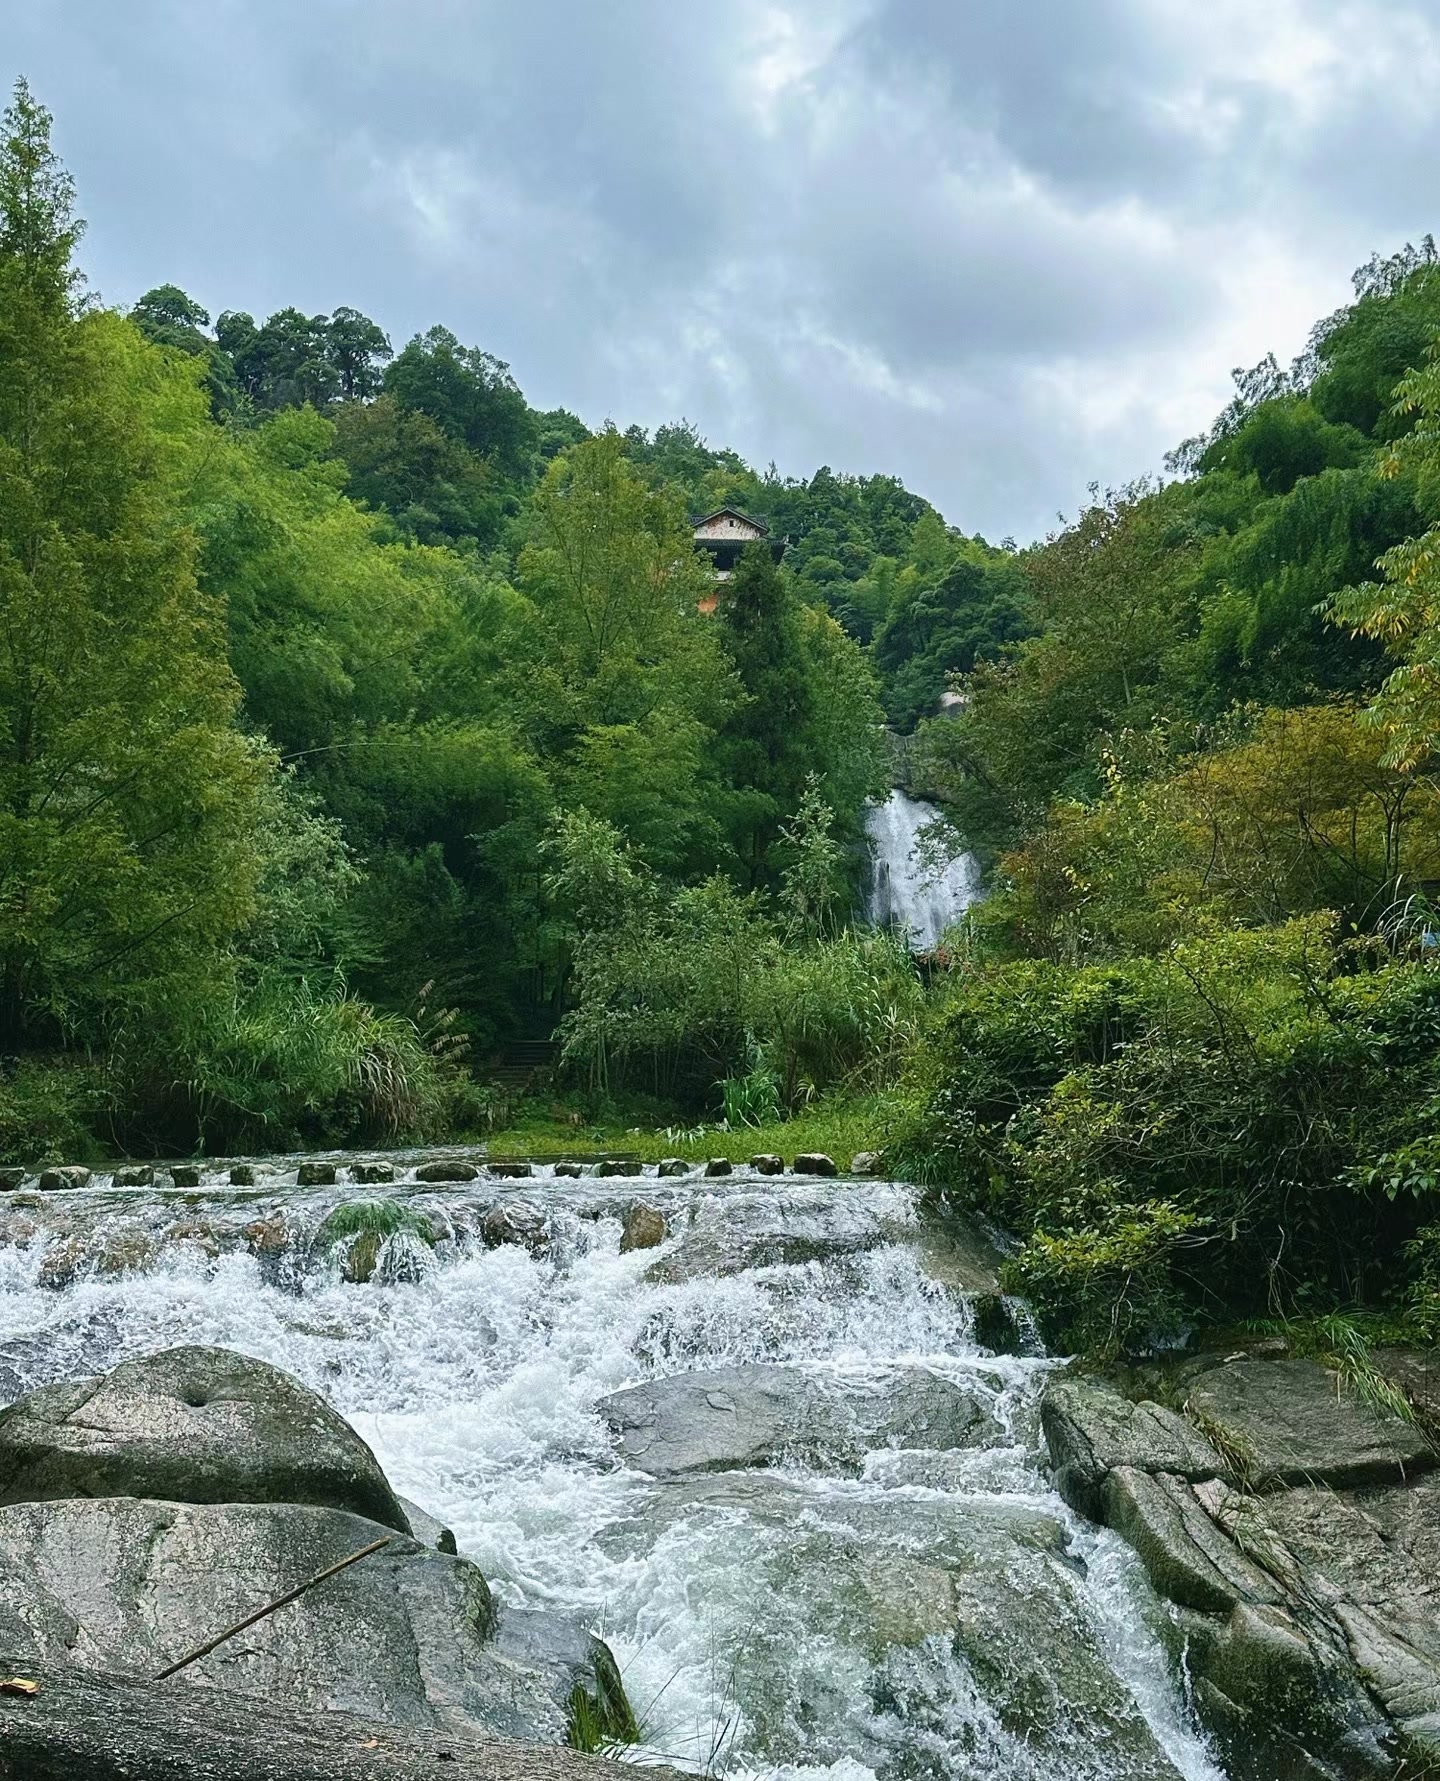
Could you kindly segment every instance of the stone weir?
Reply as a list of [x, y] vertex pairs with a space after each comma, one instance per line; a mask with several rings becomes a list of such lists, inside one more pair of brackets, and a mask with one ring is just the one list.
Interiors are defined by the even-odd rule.
[[1138, 1553], [1157, 1591], [1171, 1604], [1180, 1657], [1199, 1710], [1236, 1781], [1408, 1781], [1440, 1775], [1440, 1473], [1429, 1433], [1440, 1407], [1440, 1355], [1382, 1354], [1365, 1391], [1317, 1361], [1261, 1350], [1193, 1360], [1151, 1380], [1167, 1402], [1130, 1398], [1105, 1380], [1066, 1376], [1050, 1383], [1041, 1417], [1059, 1490], [1078, 1511], [1120, 1532]]

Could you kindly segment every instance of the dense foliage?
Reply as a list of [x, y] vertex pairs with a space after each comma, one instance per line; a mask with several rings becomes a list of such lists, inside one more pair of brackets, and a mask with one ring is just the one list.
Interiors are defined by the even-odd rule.
[[1144, 1348], [1198, 1320], [1294, 1315], [1342, 1304], [1390, 1316], [1437, 1302], [1435, 1124], [1440, 1102], [1440, 988], [1430, 904], [1440, 878], [1440, 798], [1431, 763], [1440, 729], [1435, 687], [1437, 498], [1440, 494], [1440, 271], [1430, 242], [1357, 273], [1355, 304], [1319, 325], [1306, 355], [1287, 373], [1270, 360], [1237, 378], [1237, 397], [1210, 432], [1175, 454], [1176, 481], [1099, 494], [1074, 524], [1019, 557], [1035, 631], [963, 677], [960, 715], [922, 725], [910, 764], [991, 863], [991, 888], [936, 1024], [912, 1063], [901, 1152], [952, 1202], [988, 1211], [1022, 1240], [1010, 1270], [1058, 1339], [1105, 1351]]
[[[484, 1115], [470, 1074], [514, 1037], [549, 1032], [571, 1003], [581, 933], [555, 890], [545, 840], [580, 818], [606, 826], [665, 898], [728, 893], [770, 910], [786, 879], [785, 835], [811, 790], [835, 839], [832, 895], [853, 900], [862, 806], [882, 783], [881, 709], [863, 648], [769, 553], [744, 565], [716, 615], [710, 562], [692, 546], [693, 469], [641, 438], [531, 409], [505, 363], [436, 326], [398, 349], [359, 311], [217, 316], [173, 285], [156, 286], [126, 317], [83, 300], [71, 185], [50, 149], [48, 116], [20, 83], [0, 144], [0, 1152], [24, 1156], [87, 1143], [240, 1145], [433, 1129]], [[745, 1065], [745, 1023], [706, 1043], [706, 1072]], [[700, 1110], [716, 1104], [714, 1082], [691, 1073]], [[899, 537], [924, 507], [899, 492]]]
[[[1199, 1322], [1354, 1307], [1440, 1329], [1440, 798], [1440, 268], [1432, 242], [1368, 264], [1293, 367], [1256, 366], [1210, 431], [1177, 449], [1167, 478], [1093, 494], [1075, 521], [1028, 549], [966, 536], [891, 477], [760, 473], [684, 424], [592, 432], [566, 410], [534, 411], [505, 362], [437, 325], [398, 348], [359, 311], [218, 314], [163, 284], [123, 316], [83, 299], [71, 185], [50, 151], [48, 117], [20, 84], [0, 141], [0, 1154], [24, 1159], [99, 1146], [272, 1144], [470, 1127], [488, 1117], [485, 1064], [518, 1036], [558, 1033], [570, 1088], [592, 1112], [644, 1094], [664, 1114], [758, 1128], [796, 1114], [848, 1132], [846, 1102], [890, 1109], [893, 1151], [949, 1204], [984, 1212], [1016, 1236], [1011, 1275], [1058, 1339], [1109, 1352], [1141, 1349]], [[989, 896], [920, 973], [900, 943], [855, 926], [864, 808], [898, 767], [985, 864]], [[692, 521], [723, 504], [764, 517], [787, 552], [748, 551], [719, 597]]]

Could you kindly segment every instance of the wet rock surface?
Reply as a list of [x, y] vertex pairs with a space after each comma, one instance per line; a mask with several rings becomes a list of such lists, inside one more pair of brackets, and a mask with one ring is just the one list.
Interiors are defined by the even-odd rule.
[[[1440, 1484], [1434, 1451], [1420, 1425], [1362, 1397], [1348, 1381], [1312, 1360], [1241, 1355], [1178, 1376], [1184, 1411], [1132, 1400], [1100, 1380], [1060, 1379], [1048, 1391], [1041, 1414], [1057, 1484], [1076, 1508], [1118, 1530], [1137, 1551], [1155, 1588], [1178, 1609], [1196, 1701], [1237, 1781], [1324, 1781], [1440, 1774]], [[1430, 1368], [1411, 1355], [1389, 1369], [1392, 1377], [1428, 1377]]]
[[637, 1202], [628, 1208], [623, 1221], [620, 1247], [621, 1253], [660, 1246], [668, 1236], [668, 1226], [664, 1215], [657, 1207]]
[[77, 1165], [64, 1165], [43, 1170], [38, 1177], [38, 1185], [41, 1192], [72, 1191], [82, 1189], [89, 1185], [92, 1177], [90, 1169]]
[[[370, 1715], [336, 1711], [320, 1713], [177, 1680], [158, 1686], [130, 1673], [93, 1674], [78, 1667], [26, 1662], [39, 1687], [36, 1697], [0, 1696], [0, 1777], [5, 1781], [437, 1781], [600, 1781], [614, 1769], [572, 1751], [511, 1743], [473, 1732], [390, 1726]], [[9, 1676], [21, 1666], [11, 1653], [0, 1651], [0, 1668]], [[658, 1781], [671, 1781], [675, 1770], [647, 1770]]]
[[[889, 1504], [839, 1495], [818, 1505], [798, 1482], [750, 1473], [731, 1473], [675, 1482], [630, 1525], [613, 1528], [606, 1539], [619, 1553], [643, 1553], [660, 1529], [680, 1525], [699, 1546], [724, 1529], [746, 1542], [737, 1556], [765, 1604], [734, 1675], [734, 1690], [747, 1709], [779, 1728], [775, 1756], [781, 1761], [849, 1754], [885, 1773], [886, 1720], [867, 1713], [863, 1693], [848, 1694], [834, 1674], [795, 1655], [842, 1646], [882, 1678], [881, 1693], [904, 1704], [922, 1725], [934, 1775], [1024, 1777], [1055, 1772], [1118, 1781], [1179, 1781], [1181, 1772], [1162, 1750], [1132, 1697], [1111, 1671], [1083, 1594], [1084, 1567], [1072, 1556], [1068, 1531], [1056, 1517], [1023, 1502], [907, 1501], [902, 1516]], [[943, 1705], [957, 1687], [977, 1690], [986, 1710], [959, 1736]]]
[[[348, 1654], [386, 1645], [374, 1687], [405, 1686], [406, 1735], [428, 1753], [443, 1734], [428, 1716], [455, 1702], [494, 1730], [508, 1701], [533, 1736], [549, 1736], [577, 1684], [598, 1702], [613, 1671], [574, 1615], [611, 1639], [646, 1732], [643, 1759], [823, 1781], [837, 1773], [884, 1781], [1220, 1781], [1195, 1739], [1160, 1637], [1166, 1625], [1120, 1535], [1080, 1524], [1038, 1472], [1040, 1390], [1052, 1363], [1025, 1358], [1024, 1309], [999, 1293], [993, 1246], [932, 1213], [915, 1191], [889, 1180], [766, 1174], [742, 1163], [709, 1180], [696, 1162], [600, 1175], [592, 1161], [536, 1165], [512, 1185], [487, 1161], [477, 1181], [421, 1181], [424, 1165], [482, 1153], [434, 1146], [401, 1153], [205, 1160], [199, 1188], [175, 1192], [165, 1160], [148, 1188], [116, 1189], [101, 1173], [84, 1194], [17, 1193], [0, 1214], [0, 1388], [4, 1398], [105, 1371], [167, 1343], [219, 1340], [278, 1360], [345, 1416], [415, 1504], [396, 1499], [412, 1530], [384, 1552], [390, 1601], [335, 1581], [351, 1647], [294, 1653], [297, 1699], [318, 1699], [327, 1671], [372, 1686]], [[32, 1629], [90, 1623], [90, 1608], [35, 1596], [44, 1568], [94, 1582], [99, 1630], [127, 1624], [120, 1555], [156, 1604], [232, 1509], [244, 1510], [227, 1546], [250, 1554], [258, 1525], [301, 1546], [329, 1516], [354, 1531], [354, 1512], [326, 1504], [187, 1504], [126, 1490], [132, 1506], [112, 1518], [113, 1497], [63, 1500], [72, 1535], [62, 1556], [19, 1526], [14, 1590]], [[622, 1463], [597, 1405], [618, 1392], [729, 1370], [779, 1377], [781, 1401], [759, 1439], [717, 1458], [744, 1468], [657, 1476]], [[468, 1556], [487, 1585], [492, 1630], [472, 1640], [446, 1603]], [[486, 1696], [471, 1709], [428, 1651], [459, 1639]], [[641, 1205], [665, 1221], [663, 1249], [622, 1258], [626, 1217]], [[206, 1776], [249, 1781], [254, 1747]], [[948, 1445], [958, 1416], [984, 1428], [971, 1445]], [[336, 1183], [298, 1184], [304, 1164], [332, 1169]], [[179, 1678], [166, 1694], [213, 1696], [207, 1684]], [[796, 1400], [782, 1389], [791, 1374], [821, 1386]], [[148, 1541], [167, 1562], [163, 1574], [141, 1560]], [[282, 1654], [256, 1644], [278, 1677]], [[300, 1711], [256, 1700], [255, 1713]]]
[[886, 1447], [940, 1450], [978, 1446], [997, 1437], [997, 1424], [981, 1402], [955, 1385], [919, 1368], [897, 1370], [882, 1379], [852, 1382], [811, 1371], [765, 1364], [673, 1376], [605, 1397], [597, 1408], [616, 1435], [617, 1450], [626, 1463], [657, 1477], [770, 1465], [789, 1458], [842, 1470], [857, 1470], [869, 1450]]

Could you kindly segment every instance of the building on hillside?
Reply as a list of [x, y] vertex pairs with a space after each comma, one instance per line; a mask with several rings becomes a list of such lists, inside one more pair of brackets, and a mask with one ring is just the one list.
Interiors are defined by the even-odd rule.
[[[766, 521], [731, 508], [723, 508], [703, 517], [692, 520], [693, 537], [696, 548], [707, 552], [712, 559], [716, 581], [722, 583], [729, 578], [742, 551], [753, 542], [766, 541], [777, 563], [783, 558], [787, 540], [770, 538], [770, 526]], [[716, 593], [699, 603], [702, 611], [713, 611], [718, 603], [718, 588]]]

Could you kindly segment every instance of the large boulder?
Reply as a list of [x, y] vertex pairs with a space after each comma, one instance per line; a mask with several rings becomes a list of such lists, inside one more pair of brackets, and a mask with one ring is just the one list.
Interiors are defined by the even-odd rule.
[[404, 1513], [369, 1447], [321, 1397], [279, 1369], [230, 1351], [196, 1346], [171, 1349], [124, 1363], [107, 1376], [43, 1387], [0, 1413], [0, 1504], [116, 1496], [156, 1497], [195, 1503], [295, 1503], [353, 1511], [398, 1530], [409, 1531]]
[[1367, 1402], [1344, 1380], [1315, 1361], [1303, 1359], [1241, 1360], [1206, 1371], [1192, 1384], [1186, 1400], [1187, 1414], [1232, 1453], [1252, 1486], [1264, 1490], [1280, 1484], [1324, 1483], [1335, 1487], [1387, 1484], [1432, 1467], [1437, 1456], [1421, 1429], [1390, 1410]]
[[[975, 1496], [959, 1501], [930, 1493], [898, 1501], [791, 1484], [775, 1474], [732, 1473], [679, 1480], [647, 1495], [632, 1521], [603, 1531], [603, 1549], [638, 1564], [659, 1543], [671, 1554], [678, 1536], [697, 1560], [694, 1588], [703, 1587], [719, 1632], [736, 1654], [726, 1673], [726, 1694], [747, 1725], [763, 1728], [765, 1766], [783, 1771], [827, 1765], [891, 1776], [1106, 1777], [1108, 1781], [1178, 1781], [1179, 1771], [1161, 1750], [1130, 1689], [1115, 1671], [1081, 1566], [1058, 1519], [1017, 1498]], [[739, 1751], [739, 1766], [753, 1767], [759, 1752]]]
[[1155, 1588], [1171, 1603], [1186, 1640], [1186, 1669], [1196, 1702], [1234, 1781], [1353, 1781], [1440, 1772], [1440, 1475], [1421, 1429], [1389, 1408], [1371, 1406], [1315, 1361], [1251, 1355], [1191, 1370], [1184, 1417], [1153, 1403], [1134, 1403], [1103, 1382], [1071, 1378], [1051, 1383], [1041, 1414], [1058, 1482], [1074, 1505], [1118, 1530], [1137, 1551]]
[[977, 1396], [921, 1368], [898, 1369], [878, 1381], [844, 1381], [831, 1374], [790, 1367], [753, 1364], [660, 1379], [604, 1397], [597, 1408], [614, 1433], [619, 1454], [630, 1466], [658, 1477], [766, 1466], [790, 1457], [842, 1471], [858, 1471], [866, 1452], [885, 1447], [944, 1449], [978, 1447], [1001, 1439], [999, 1425]]
[[[548, 1615], [501, 1615], [475, 1565], [393, 1533], [389, 1546], [298, 1598], [186, 1669], [179, 1677], [295, 1708], [362, 1713], [388, 1725], [473, 1730], [547, 1744], [564, 1743], [570, 1733], [575, 1689], [611, 1702], [619, 1689], [612, 1659], [599, 1642]], [[223, 1629], [390, 1530], [346, 1511], [294, 1504], [186, 1504], [126, 1497], [10, 1505], [0, 1510], [0, 1648], [18, 1663], [65, 1660], [93, 1671], [156, 1674]]]

